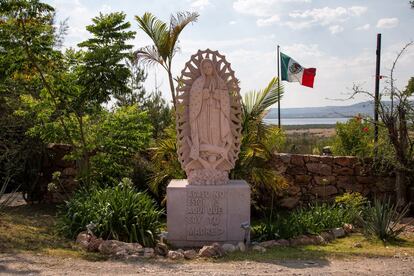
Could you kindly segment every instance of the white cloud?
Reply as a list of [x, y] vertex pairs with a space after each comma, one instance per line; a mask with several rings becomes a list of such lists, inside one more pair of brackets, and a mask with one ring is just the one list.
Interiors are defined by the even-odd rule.
[[201, 10], [210, 5], [212, 4], [208, 1], [210, 0], [191, 0], [191, 4], [190, 5], [192, 8], [199, 9]]
[[396, 27], [399, 23], [399, 22], [398, 18], [382, 18], [378, 20], [376, 27], [379, 28], [387, 28], [387, 29]]
[[360, 31], [366, 30], [369, 30], [370, 28], [370, 24], [367, 24], [360, 26], [354, 29]]
[[293, 23], [297, 23], [298, 20], [302, 28], [309, 27], [315, 25], [320, 25], [324, 26], [340, 22], [344, 22], [348, 20], [352, 17], [359, 16], [367, 11], [367, 7], [356, 6], [348, 8], [340, 7], [332, 8], [326, 7], [318, 9], [290, 12], [289, 16], [297, 21]]
[[289, 55], [293, 55], [294, 57], [302, 59], [302, 58], [315, 57], [320, 57], [324, 54], [320, 51], [318, 44], [311, 44], [307, 45], [299, 43], [293, 43], [295, 44], [288, 45], [283, 47], [283, 52], [289, 53], [287, 54]]
[[349, 11], [356, 16], [360, 16], [366, 12], [367, 11], [367, 7], [359, 6], [351, 6], [353, 7], [349, 8]]
[[270, 17], [265, 19], [261, 18], [259, 18], [256, 22], [256, 24], [260, 27], [269, 26], [274, 24], [280, 21], [280, 17], [278, 15], [274, 15]]
[[230, 21], [229, 23], [230, 25], [234, 25], [238, 22], [234, 21]]
[[341, 32], [345, 29], [342, 26], [338, 25], [333, 25], [329, 27], [329, 32], [330, 30], [331, 34], [336, 34]]
[[278, 4], [283, 3], [302, 2], [310, 4], [311, 0], [238, 0], [233, 3], [233, 8], [238, 12], [244, 14], [252, 15], [260, 17], [265, 17], [274, 15], [274, 14], [277, 9]]

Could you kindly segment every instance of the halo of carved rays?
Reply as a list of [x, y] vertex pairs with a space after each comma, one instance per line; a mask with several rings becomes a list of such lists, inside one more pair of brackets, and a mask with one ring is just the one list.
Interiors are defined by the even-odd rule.
[[231, 130], [233, 137], [233, 144], [230, 149], [229, 156], [229, 160], [233, 168], [240, 150], [242, 126], [241, 127], [242, 116], [240, 90], [239, 83], [230, 64], [226, 60], [224, 55], [219, 54], [219, 52], [208, 49], [204, 51], [200, 50], [195, 54], [191, 56], [190, 60], [186, 63], [184, 68], [181, 72], [181, 76], [178, 80], [178, 85], [176, 89], [176, 119], [177, 141], [177, 151], [179, 160], [184, 171], [187, 163], [191, 161], [189, 156], [190, 152], [190, 147], [187, 142], [186, 137], [191, 137], [190, 131], [189, 114], [189, 94], [193, 83], [201, 74], [199, 68], [201, 61], [205, 58], [211, 59], [216, 66], [216, 71], [221, 78], [225, 81], [230, 95], [231, 115]]

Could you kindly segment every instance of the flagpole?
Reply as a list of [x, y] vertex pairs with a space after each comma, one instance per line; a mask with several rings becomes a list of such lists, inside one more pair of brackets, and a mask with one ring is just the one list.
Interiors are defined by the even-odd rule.
[[[376, 60], [376, 65], [375, 86], [375, 91], [374, 112], [374, 145], [375, 153], [377, 152], [378, 136], [378, 122], [379, 94], [379, 90], [380, 70], [381, 48], [381, 33], [377, 33], [377, 39]], [[391, 111], [392, 113], [392, 108]]]
[[281, 126], [281, 120], [280, 103], [280, 48], [279, 50], [280, 46], [278, 44], [277, 46], [277, 66], [278, 84], [278, 127], [280, 130]]

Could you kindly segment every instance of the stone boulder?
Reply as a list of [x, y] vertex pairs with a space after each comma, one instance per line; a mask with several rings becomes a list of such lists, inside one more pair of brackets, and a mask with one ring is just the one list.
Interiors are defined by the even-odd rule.
[[104, 241], [103, 240], [102, 238], [97, 238], [93, 237], [90, 241], [87, 247], [87, 251], [92, 252], [99, 252], [99, 248], [100, 244]]
[[341, 227], [337, 228], [332, 229], [332, 234], [333, 234], [335, 238], [340, 238], [345, 236], [346, 235], [345, 230]]
[[121, 241], [115, 240], [105, 240], [100, 244], [98, 249], [102, 254], [111, 255], [124, 255], [141, 254], [145, 253], [145, 251], [143, 247], [138, 243], [126, 243]]
[[170, 250], [167, 255], [169, 259], [174, 260], [180, 260], [184, 259], [184, 254], [182, 252]]
[[253, 251], [261, 252], [262, 253], [266, 252], [266, 248], [263, 247], [259, 245], [254, 245], [252, 248]]
[[343, 226], [343, 228], [346, 234], [349, 234], [353, 232], [354, 230], [354, 226], [351, 224], [345, 223]]
[[263, 247], [265, 248], [269, 248], [274, 246], [278, 243], [277, 242], [276, 240], [270, 240], [262, 242], [261, 241], [258, 245]]
[[236, 251], [236, 246], [235, 246], [232, 244], [224, 244], [221, 246], [225, 253], [231, 253], [235, 251]]
[[195, 250], [191, 249], [192, 250], [187, 250], [183, 252], [183, 254], [186, 260], [187, 259], [191, 260], [197, 258], [197, 252]]
[[214, 257], [220, 257], [224, 255], [225, 253], [222, 247], [217, 243], [213, 243], [212, 245], [208, 246], [203, 246], [201, 250], [199, 252], [199, 256], [201, 257], [205, 257], [209, 258]]
[[286, 247], [290, 245], [290, 242], [288, 240], [284, 239], [278, 239], [280, 240], [276, 240], [275, 246], [281, 246]]
[[310, 237], [305, 235], [300, 235], [300, 236], [290, 239], [290, 245], [293, 246], [298, 246], [311, 245], [316, 244], [314, 240]]
[[323, 232], [319, 235], [327, 242], [329, 242], [335, 239], [335, 236], [330, 232]]
[[142, 257], [147, 258], [151, 258], [155, 257], [155, 252], [153, 248], [144, 248], [143, 254]]
[[245, 252], [247, 250], [246, 246], [244, 242], [240, 242], [237, 244], [237, 248], [242, 252]]
[[80, 245], [82, 248], [87, 249], [90, 242], [93, 236], [94, 235], [92, 235], [85, 231], [78, 233], [76, 240], [76, 243]]
[[154, 249], [156, 254], [162, 256], [167, 256], [167, 255], [169, 251], [168, 246], [164, 243], [159, 243], [161, 242], [157, 243]]

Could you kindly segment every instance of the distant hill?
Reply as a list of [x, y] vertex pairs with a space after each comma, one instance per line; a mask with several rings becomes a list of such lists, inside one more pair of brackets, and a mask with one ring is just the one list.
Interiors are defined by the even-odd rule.
[[[333, 118], [352, 117], [358, 114], [365, 116], [369, 116], [373, 117], [374, 111], [374, 105], [373, 101], [368, 101], [346, 106], [335, 106], [315, 107], [293, 108], [281, 108], [281, 117], [284, 118]], [[265, 118], [268, 119], [277, 119], [278, 115], [277, 108], [271, 108]]]

